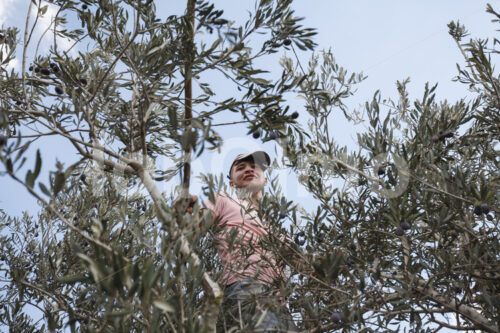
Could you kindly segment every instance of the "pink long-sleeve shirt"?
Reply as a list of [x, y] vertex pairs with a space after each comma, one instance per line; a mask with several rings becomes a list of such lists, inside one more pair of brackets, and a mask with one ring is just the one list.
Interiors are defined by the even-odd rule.
[[282, 270], [277, 264], [271, 252], [263, 249], [261, 245], [261, 238], [268, 236], [268, 229], [259, 218], [256, 210], [250, 206], [249, 201], [242, 199], [236, 199], [223, 192], [218, 192], [215, 196], [215, 204], [207, 199], [204, 203], [219, 219], [215, 240], [217, 250], [222, 262], [223, 267], [222, 279], [224, 284], [228, 285], [243, 279], [248, 278], [254, 279], [267, 284], [272, 283], [276, 278], [282, 274]]

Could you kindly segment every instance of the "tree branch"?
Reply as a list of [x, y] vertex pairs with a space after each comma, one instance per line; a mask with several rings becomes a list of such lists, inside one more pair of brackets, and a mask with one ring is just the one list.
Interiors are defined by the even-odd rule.
[[462, 304], [458, 304], [454, 299], [448, 298], [443, 296], [433, 289], [423, 280], [419, 279], [416, 283], [415, 289], [419, 292], [427, 296], [434, 301], [439, 304], [440, 304], [450, 311], [459, 313], [463, 316], [467, 318], [478, 327], [488, 332], [494, 333], [498, 332], [498, 327], [491, 323], [475, 309], [470, 306]]

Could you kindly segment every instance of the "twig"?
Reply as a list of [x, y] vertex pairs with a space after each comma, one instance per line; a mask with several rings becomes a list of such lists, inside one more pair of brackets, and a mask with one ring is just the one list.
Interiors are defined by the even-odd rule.
[[[22, 69], [22, 76], [23, 82], [22, 80], [23, 91], [25, 102], [28, 106], [28, 101], [26, 91], [26, 76], [25, 72], [26, 58], [26, 54], [28, 43], [28, 33], [29, 21], [31, 10], [33, 3], [34, 2], [30, 1], [28, 12], [26, 20], [25, 31], [24, 35], [23, 48]], [[36, 20], [35, 23], [36, 25]]]
[[86, 99], [86, 104], [90, 104], [93, 101], [97, 94], [104, 81], [116, 64], [121, 58], [128, 48], [134, 41], [138, 34], [138, 30], [136, 29], [133, 34], [130, 38], [130, 40], [125, 47], [120, 52], [108, 68], [105, 73], [102, 77], [97, 85], [93, 94], [87, 101]]
[[244, 120], [240, 121], [237, 121], [224, 123], [212, 124], [211, 127], [219, 126], [223, 126], [236, 124], [243, 123], [247, 123], [250, 121], [248, 120]]

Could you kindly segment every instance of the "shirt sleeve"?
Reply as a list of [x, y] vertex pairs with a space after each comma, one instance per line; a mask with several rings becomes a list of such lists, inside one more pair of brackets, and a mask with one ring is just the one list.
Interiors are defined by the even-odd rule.
[[215, 216], [219, 217], [221, 216], [225, 206], [225, 200], [226, 198], [219, 193], [218, 193], [214, 195], [215, 203], [210, 201], [208, 197], [204, 202], [204, 206], [212, 211], [215, 215]]

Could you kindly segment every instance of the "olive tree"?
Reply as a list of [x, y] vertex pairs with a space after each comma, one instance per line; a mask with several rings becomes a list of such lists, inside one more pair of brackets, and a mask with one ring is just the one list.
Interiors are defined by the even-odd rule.
[[[158, 18], [154, 1], [31, 1], [24, 32], [13, 26], [2, 31], [2, 62], [1, 115], [4, 174], [21, 183], [40, 203], [43, 209], [37, 218], [12, 219], [3, 212], [3, 226], [2, 247], [5, 283], [2, 295], [3, 323], [18, 331], [68, 328], [72, 330], [175, 331], [214, 331], [223, 295], [212, 254], [195, 226], [193, 217], [183, 214], [183, 198], [189, 192], [192, 154], [201, 155], [205, 148], [218, 149], [223, 142], [212, 126], [212, 120], [218, 114], [231, 112], [240, 114], [249, 127], [269, 132], [289, 126], [298, 126], [282, 107], [284, 92], [297, 88], [300, 80], [292, 81], [290, 77], [262, 78], [268, 69], [256, 67], [255, 62], [292, 43], [304, 50], [312, 50], [313, 30], [302, 27], [290, 7], [291, 1], [259, 1], [244, 23], [237, 24], [207, 1], [187, 0], [185, 14]], [[44, 159], [38, 151], [32, 168], [21, 178], [18, 171], [26, 160], [25, 156], [36, 139], [54, 135], [71, 143], [81, 160], [69, 166], [58, 162], [46, 183], [37, 180]], [[56, 12], [45, 33], [53, 34], [49, 52], [41, 54], [32, 33], [39, 21], [51, 10]], [[215, 88], [209, 82], [214, 72], [220, 73], [241, 92], [241, 96], [220, 101]], [[158, 182], [170, 180], [178, 174], [182, 179], [173, 197], [166, 197], [159, 191]], [[42, 314], [44, 326], [30, 320], [26, 305], [37, 308]], [[168, 157], [175, 167], [165, 170], [156, 166], [155, 158], [159, 156]], [[17, 57], [22, 64], [20, 71], [5, 69]], [[195, 39], [196, 34], [217, 34], [215, 38]], [[72, 44], [67, 50], [59, 45], [62, 39], [69, 39]], [[247, 45], [256, 34], [260, 37], [252, 49]], [[77, 57], [70, 52], [74, 47], [80, 50]], [[178, 205], [172, 205], [175, 194]], [[197, 222], [203, 226], [206, 218]]]
[[[235, 22], [208, 1], [187, 0], [185, 14], [159, 18], [153, 1], [55, 1], [31, 2], [26, 26], [21, 34], [15, 26], [2, 30], [0, 116], [3, 174], [24, 185], [42, 206], [39, 215], [15, 218], [2, 211], [1, 262], [3, 283], [0, 320], [13, 331], [149, 331], [196, 332], [225, 330], [220, 324], [223, 289], [220, 280], [221, 268], [210, 236], [214, 233], [210, 215], [199, 215], [200, 205], [195, 205], [193, 214], [185, 214], [192, 173], [191, 160], [209, 150], [219, 149], [224, 141], [218, 126], [242, 126], [257, 140], [277, 142], [284, 155], [271, 166], [290, 168], [315, 199], [317, 207], [302, 207], [285, 197], [274, 177], [258, 213], [273, 221], [270, 239], [262, 244], [291, 269], [277, 283], [301, 329], [315, 332], [398, 330], [403, 327], [422, 332], [444, 329], [499, 331], [498, 270], [498, 156], [494, 148], [500, 136], [498, 79], [490, 57], [498, 51], [484, 39], [464, 41], [468, 33], [459, 23], [449, 23], [450, 33], [468, 65], [459, 69], [458, 80], [468, 85], [475, 97], [452, 103], [435, 101], [436, 86], [426, 86], [424, 97], [411, 103], [404, 82], [398, 82], [398, 99], [383, 99], [378, 91], [362, 111], [350, 110], [344, 103], [364, 75], [347, 73], [329, 51], [314, 52], [308, 64], [301, 64], [299, 52], [314, 51], [313, 30], [301, 26], [291, 7], [291, 1], [258, 0], [245, 22]], [[71, 166], [58, 162], [50, 173], [49, 182], [39, 181], [44, 152], [38, 152], [33, 160], [26, 158], [36, 140], [50, 135], [71, 143], [79, 160]], [[332, 113], [340, 113], [353, 123], [366, 122], [366, 129], [358, 133], [358, 149], [338, 146], [328, 122]], [[47, 32], [53, 35], [51, 49], [45, 54], [31, 53], [32, 29], [51, 7], [57, 11]], [[294, 58], [282, 57], [280, 74], [261, 64], [283, 48], [291, 50]], [[208, 199], [224, 186], [222, 176], [202, 175]], [[234, 97], [226, 98], [211, 81], [212, 75], [221, 75], [234, 90]], [[290, 98], [299, 95], [304, 102], [302, 115], [291, 112]], [[79, 52], [78, 56], [59, 45], [60, 38], [69, 38]], [[158, 184], [177, 179], [176, 186], [169, 194], [161, 193]], [[173, 166], [166, 169], [155, 163], [158, 157], [168, 158]], [[240, 118], [239, 122], [213, 123], [229, 114]], [[21, 71], [5, 69], [12, 60], [20, 59]], [[293, 246], [283, 246], [284, 234], [296, 242]], [[20, 174], [26, 160], [29, 170]], [[488, 11], [498, 19], [498, 14], [488, 6]]]
[[[291, 306], [303, 314], [303, 324], [314, 332], [345, 330], [399, 331], [405, 329], [417, 332], [438, 331], [445, 328], [461, 331], [477, 330], [495, 332], [499, 330], [499, 244], [498, 205], [499, 196], [498, 159], [500, 102], [499, 81], [491, 59], [497, 53], [496, 44], [483, 39], [472, 39], [466, 42], [467, 30], [458, 22], [450, 22], [449, 32], [463, 56], [467, 66], [458, 68], [456, 80], [467, 84], [472, 96], [453, 103], [435, 101], [436, 86], [426, 85], [422, 99], [410, 101], [406, 87], [408, 81], [397, 82], [398, 99], [384, 99], [378, 91], [361, 111], [347, 110], [340, 100], [350, 93], [350, 84], [356, 80], [335, 63], [330, 54], [313, 58], [306, 69], [294, 67], [291, 58], [285, 66], [288, 73], [297, 77], [306, 73], [307, 77], [301, 85], [301, 94], [306, 102], [305, 108], [314, 118], [308, 123], [310, 138], [301, 144], [284, 146], [286, 153], [284, 164], [298, 171], [300, 181], [319, 202], [316, 211], [304, 212], [304, 238], [298, 241], [306, 246], [306, 252], [315, 254], [311, 262], [317, 272], [294, 283]], [[366, 123], [365, 129], [357, 134], [358, 149], [353, 151], [337, 145], [328, 125], [329, 115], [339, 111], [353, 123]], [[497, 23], [500, 15], [489, 5], [487, 9]], [[340, 188], [335, 181], [339, 178], [345, 182]]]

